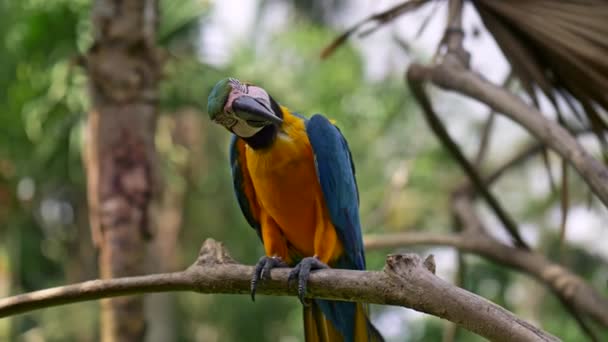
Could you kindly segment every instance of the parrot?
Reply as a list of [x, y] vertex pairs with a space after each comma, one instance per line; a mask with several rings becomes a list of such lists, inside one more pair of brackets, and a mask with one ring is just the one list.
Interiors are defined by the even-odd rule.
[[209, 94], [207, 111], [211, 120], [227, 129], [232, 135], [229, 153], [234, 190], [240, 208], [246, 220], [262, 241], [265, 253], [256, 264], [251, 282], [251, 296], [254, 301], [258, 282], [269, 278], [271, 269], [279, 267], [293, 267], [288, 276], [289, 283], [297, 281], [299, 298], [304, 308], [304, 333], [306, 342], [319, 341], [383, 341], [382, 336], [370, 321], [367, 304], [305, 298], [307, 281], [311, 271], [330, 268], [364, 270], [366, 266], [359, 215], [359, 195], [352, 156], [346, 140], [337, 126], [321, 114], [315, 114], [309, 119], [277, 103], [263, 88], [232, 78], [225, 78], [216, 83]]

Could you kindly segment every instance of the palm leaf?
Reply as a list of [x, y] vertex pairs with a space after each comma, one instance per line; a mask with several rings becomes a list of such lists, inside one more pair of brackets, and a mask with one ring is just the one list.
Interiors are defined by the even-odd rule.
[[559, 113], [556, 97], [564, 98], [577, 117], [583, 118], [571, 103], [574, 98], [583, 109], [582, 113], [600, 140], [606, 145], [604, 134], [608, 131], [607, 119], [599, 112], [608, 112], [608, 47], [608, 2], [597, 0], [520, 0], [514, 1], [472, 0], [473, 4], [478, 11], [486, 27], [493, 36], [508, 60], [526, 92], [536, 100], [535, 89], [540, 89], [549, 99]]

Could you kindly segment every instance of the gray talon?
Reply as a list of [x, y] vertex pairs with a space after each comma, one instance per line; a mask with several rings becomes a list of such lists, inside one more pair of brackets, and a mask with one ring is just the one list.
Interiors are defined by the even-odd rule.
[[325, 264], [315, 257], [306, 257], [300, 261], [289, 274], [288, 279], [288, 285], [290, 286], [292, 282], [297, 279], [298, 281], [298, 297], [300, 301], [305, 307], [309, 304], [305, 303], [305, 298], [307, 291], [307, 284], [311, 271], [329, 268], [329, 266]]
[[287, 263], [286, 263], [279, 257], [272, 257], [262, 256], [258, 261], [255, 267], [251, 282], [251, 295], [252, 301], [255, 301], [255, 296], [257, 285], [260, 280], [266, 280], [270, 279], [270, 272], [272, 268], [288, 267]]

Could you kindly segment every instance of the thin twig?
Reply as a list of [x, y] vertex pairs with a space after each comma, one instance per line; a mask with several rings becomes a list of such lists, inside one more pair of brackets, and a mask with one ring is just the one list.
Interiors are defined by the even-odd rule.
[[488, 236], [484, 233], [464, 231], [463, 232], [446, 234], [414, 232], [374, 235], [369, 235], [365, 237], [366, 250], [383, 250], [423, 245], [430, 246], [450, 246], [463, 252], [475, 254], [497, 263], [517, 270], [533, 277], [556, 293], [561, 295], [580, 311], [604, 326], [608, 328], [608, 299], [603, 296], [580, 277], [562, 266], [553, 262], [540, 253], [525, 250], [505, 245]]
[[560, 222], [560, 257], [563, 263], [565, 256], [565, 248], [566, 230], [568, 214], [569, 204], [568, 168], [568, 165], [565, 160], [562, 159], [561, 163], [562, 169], [562, 181], [560, 201], [561, 211], [562, 216]]
[[537, 138], [544, 144], [556, 152], [570, 164], [574, 167], [602, 202], [608, 206], [608, 168], [592, 156], [583, 148], [569, 132], [558, 124], [547, 118], [539, 111], [525, 103], [519, 98], [503, 88], [489, 82], [479, 75], [468, 70], [444, 59], [444, 63], [431, 67], [426, 67], [419, 64], [410, 65], [410, 71], [415, 73], [421, 78], [426, 78], [436, 85], [471, 97], [486, 104], [498, 112], [515, 121]]
[[598, 342], [600, 341], [596, 333], [592, 329], [590, 325], [586, 322], [583, 315], [574, 306], [572, 302], [565, 298], [560, 293], [556, 293], [553, 291], [556, 296], [559, 300], [561, 304], [565, 307], [569, 314], [574, 318], [584, 334], [586, 334], [592, 342]]
[[496, 114], [492, 109], [488, 115], [487, 119], [483, 126], [478, 150], [474, 162], [475, 166], [479, 169], [482, 165], [484, 160], [487, 153], [489, 143], [492, 130], [495, 122]]
[[[543, 151], [544, 144], [536, 142], [529, 144], [523, 148], [518, 152], [511, 157], [507, 159], [500, 166], [496, 168], [492, 171], [485, 177], [485, 181], [488, 186], [494, 183], [505, 173], [511, 169], [519, 165], [530, 158]], [[573, 131], [572, 133], [576, 136], [594, 133], [591, 128], [585, 128]]]
[[320, 55], [321, 59], [325, 59], [329, 57], [355, 33], [365, 25], [371, 23], [375, 23], [375, 26], [366, 30], [363, 34], [366, 35], [370, 34], [385, 24], [390, 22], [401, 15], [407, 12], [418, 8], [431, 0], [411, 0], [409, 1], [405, 1], [394, 6], [382, 12], [370, 16], [357, 23], [342, 33], [323, 49]]
[[[488, 117], [483, 127], [478, 150], [475, 159], [474, 164], [479, 170], [485, 158], [487, 152], [490, 139], [496, 116], [496, 112], [494, 110], [490, 110], [487, 116]], [[503, 83], [503, 87], [509, 87], [512, 82], [513, 82], [514, 76], [513, 72], [509, 72]]]
[[553, 194], [557, 193], [557, 187], [553, 174], [551, 170], [551, 165], [549, 155], [549, 151], [550, 150], [543, 146], [542, 151], [542, 155], [541, 153], [543, 163], [546, 170], [546, 174], [547, 174], [549, 185], [551, 190]]
[[512, 238], [515, 244], [520, 247], [528, 250], [529, 248], [522, 238], [513, 219], [507, 214], [485, 184], [475, 168], [464, 155], [457, 144], [452, 139], [434, 110], [421, 82], [425, 79], [417, 74], [414, 69], [410, 68], [407, 73], [407, 81], [414, 96], [422, 108], [428, 124], [447, 150], [451, 153], [456, 160], [461, 166], [476, 188], [494, 212]]

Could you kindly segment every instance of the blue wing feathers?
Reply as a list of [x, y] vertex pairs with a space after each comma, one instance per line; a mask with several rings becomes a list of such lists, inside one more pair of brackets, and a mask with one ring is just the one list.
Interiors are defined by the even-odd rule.
[[[359, 195], [355, 175], [355, 171], [350, 150], [346, 141], [339, 129], [323, 116], [316, 114], [306, 124], [306, 130], [314, 154], [317, 174], [331, 219], [340, 240], [344, 246], [345, 254], [337, 263], [336, 267], [361, 270], [365, 269], [365, 261], [359, 215]], [[353, 328], [356, 314], [356, 304], [351, 302], [342, 302], [322, 300], [316, 300], [323, 313], [344, 335], [346, 341], [353, 341], [355, 337]]]
[[365, 262], [358, 210], [358, 192], [351, 155], [346, 141], [337, 127], [321, 115], [316, 114], [306, 123], [306, 130], [315, 158], [317, 173], [332, 222], [345, 249], [346, 258], [339, 261], [338, 267], [353, 269], [365, 269]]

